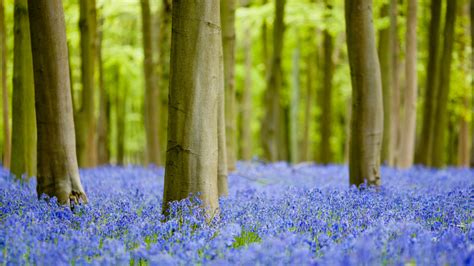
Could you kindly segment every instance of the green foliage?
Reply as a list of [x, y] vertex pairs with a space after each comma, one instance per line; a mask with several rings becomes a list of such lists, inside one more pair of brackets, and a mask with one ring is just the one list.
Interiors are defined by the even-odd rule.
[[238, 248], [246, 246], [253, 243], [260, 243], [262, 240], [256, 232], [250, 231], [242, 231], [242, 233], [238, 236], [236, 236], [234, 241], [233, 244], [233, 248], [237, 249]]

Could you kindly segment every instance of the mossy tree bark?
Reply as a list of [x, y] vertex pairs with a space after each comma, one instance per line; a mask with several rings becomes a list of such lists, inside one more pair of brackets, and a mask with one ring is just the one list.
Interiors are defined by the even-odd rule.
[[235, 26], [235, 18], [236, 0], [221, 0], [221, 7], [222, 39], [224, 58], [224, 75], [225, 97], [225, 110], [226, 140], [227, 160], [227, 164], [230, 171], [235, 170], [236, 154], [237, 150], [236, 117], [236, 103], [235, 78], [234, 71], [235, 65], [235, 43], [236, 39]]
[[454, 38], [454, 33], [456, 17], [456, 12], [457, 0], [450, 0], [447, 4], [444, 31], [443, 51], [442, 52], [438, 77], [439, 79], [437, 93], [435, 96], [436, 102], [436, 107], [434, 113], [436, 119], [436, 123], [433, 122], [433, 136], [431, 140], [432, 142], [430, 146], [432, 147], [430, 166], [441, 167], [445, 165], [445, 158], [446, 130], [448, 123], [447, 107], [450, 88], [450, 76], [452, 57]]
[[408, 0], [407, 11], [406, 49], [406, 64], [405, 68], [406, 84], [404, 112], [404, 116], [401, 127], [404, 129], [400, 131], [401, 136], [400, 153], [397, 165], [401, 168], [408, 168], [413, 165], [416, 130], [416, 112], [418, 89], [417, 66], [417, 31], [416, 33], [417, 25], [417, 0]]
[[3, 109], [3, 136], [4, 140], [3, 147], [3, 167], [9, 169], [11, 160], [11, 143], [9, 115], [9, 102], [8, 98], [7, 75], [7, 40], [6, 42], [7, 35], [5, 21], [5, 10], [4, 1], [0, 0], [0, 52], [1, 60], [0, 64], [1, 70], [2, 101]]
[[80, 17], [79, 21], [81, 56], [82, 90], [81, 105], [76, 117], [77, 131], [77, 148], [79, 165], [82, 167], [92, 167], [96, 165], [97, 158], [96, 137], [95, 101], [95, 80], [96, 32], [96, 4], [95, 0], [79, 0], [80, 10]]
[[263, 149], [264, 153], [263, 158], [272, 162], [276, 161], [281, 157], [279, 153], [279, 146], [281, 135], [279, 132], [281, 128], [280, 121], [280, 116], [284, 115], [282, 113], [280, 99], [280, 92], [282, 85], [282, 56], [284, 27], [284, 14], [285, 0], [276, 0], [275, 5], [275, 17], [273, 29], [273, 54], [271, 59], [270, 68], [268, 75], [264, 101], [266, 113], [263, 121], [262, 134]]
[[33, 61], [37, 130], [38, 141], [37, 146], [38, 161], [37, 168], [37, 190], [38, 196], [44, 194], [57, 197], [60, 204], [68, 205], [72, 201], [87, 200], [85, 193], [80, 180], [77, 162], [72, 102], [70, 88], [68, 58], [65, 23], [62, 4], [62, 0], [29, 0], [28, 3]]
[[383, 110], [382, 89], [380, 67], [375, 44], [375, 37], [372, 14], [372, 0], [345, 0], [345, 8], [346, 28], [348, 51], [350, 65], [352, 88], [352, 115], [351, 124], [349, 165], [350, 171], [350, 184], [360, 185], [365, 182], [369, 185], [380, 186], [380, 156], [381, 144], [383, 133]]
[[153, 59], [152, 26], [152, 21], [150, 9], [149, 0], [141, 0], [142, 24], [142, 37], [144, 56], [145, 96], [144, 102], [145, 108], [144, 118], [145, 116], [146, 149], [146, 163], [149, 164], [161, 165], [160, 152], [161, 152], [159, 140], [159, 111], [160, 113], [159, 98], [160, 97], [158, 87], [155, 66]]
[[172, 13], [172, 34], [169, 108], [168, 137], [163, 208], [163, 213], [167, 213], [168, 204], [173, 201], [184, 199], [190, 195], [199, 193], [205, 207], [209, 207], [209, 211], [213, 212], [219, 208], [218, 197], [227, 191], [220, 191], [225, 181], [227, 167], [225, 163], [225, 145], [224, 102], [224, 83], [222, 41], [220, 22], [220, 0], [199, 0], [197, 1], [175, 1]]
[[34, 88], [33, 65], [31, 50], [31, 44], [27, 0], [15, 0], [14, 5], [14, 61], [13, 72], [12, 119], [12, 152], [11, 171], [17, 178], [21, 178], [24, 173], [28, 177], [34, 176], [36, 172], [36, 118], [34, 98]]
[[[470, 0], [470, 9], [471, 39], [471, 50], [474, 51], [474, 4], [474, 0]], [[471, 150], [470, 163], [471, 167], [474, 167], [474, 122], [471, 122], [471, 131], [472, 136], [471, 145]], [[473, 52], [471, 56], [472, 56], [471, 61], [471, 73], [474, 72], [474, 52]], [[472, 85], [474, 88], [474, 79], [472, 79]], [[474, 105], [474, 95], [473, 97], [473, 107]]]
[[421, 132], [419, 138], [419, 143], [417, 148], [415, 160], [418, 163], [426, 165], [431, 165], [432, 145], [431, 147], [433, 137], [434, 123], [435, 103], [436, 105], [435, 98], [437, 94], [438, 81], [439, 55], [440, 30], [441, 18], [441, 0], [431, 0], [431, 16], [429, 32], [429, 40], [426, 82], [426, 86], [424, 94], [423, 118]]

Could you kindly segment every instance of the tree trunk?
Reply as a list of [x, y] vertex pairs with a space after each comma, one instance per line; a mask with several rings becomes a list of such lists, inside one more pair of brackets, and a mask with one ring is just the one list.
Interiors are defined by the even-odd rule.
[[[382, 144], [382, 154], [381, 158], [382, 162], [387, 163], [389, 162], [390, 134], [392, 133], [391, 126], [392, 126], [390, 117], [391, 113], [391, 107], [392, 81], [393, 75], [392, 75], [394, 63], [392, 62], [393, 58], [391, 55], [392, 47], [393, 43], [391, 39], [391, 26], [379, 30], [379, 39], [378, 54], [380, 61], [381, 76], [382, 80], [383, 97], [384, 119], [384, 127], [383, 132], [384, 132]], [[386, 3], [381, 7], [381, 17], [389, 17], [391, 8], [390, 4]]]
[[106, 164], [110, 162], [110, 152], [108, 142], [109, 144], [109, 132], [110, 102], [109, 95], [105, 86], [104, 81], [104, 74], [102, 52], [103, 30], [103, 17], [100, 22], [100, 28], [98, 32], [97, 43], [97, 63], [98, 67], [100, 99], [99, 108], [98, 128], [97, 131], [98, 135], [97, 142], [97, 153], [98, 159], [97, 163], [100, 165]]
[[159, 51], [158, 56], [158, 81], [160, 104], [160, 111], [161, 109], [159, 120], [159, 132], [158, 136], [160, 141], [159, 145], [161, 150], [160, 156], [162, 161], [164, 163], [167, 152], [166, 153], [168, 125], [168, 101], [169, 95], [170, 73], [170, 58], [171, 36], [171, 24], [172, 2], [171, 0], [162, 0], [162, 2], [159, 16], [160, 22], [160, 27], [158, 33], [158, 41], [157, 43]]
[[147, 142], [146, 151], [146, 163], [150, 164], [161, 165], [160, 154], [161, 150], [159, 140], [159, 91], [157, 85], [155, 66], [153, 58], [152, 28], [152, 23], [149, 0], [141, 0], [142, 24], [144, 58], [145, 93], [145, 100], [144, 98], [145, 112], [144, 116], [145, 118], [146, 144]]
[[276, 0], [275, 5], [275, 19], [273, 29], [273, 54], [267, 81], [267, 87], [265, 93], [265, 109], [266, 111], [263, 123], [262, 134], [263, 148], [264, 154], [263, 158], [273, 162], [282, 157], [278, 154], [279, 150], [279, 131], [281, 127], [279, 123], [281, 114], [280, 101], [280, 92], [282, 85], [282, 68], [281, 64], [282, 58], [284, 28], [284, 12], [285, 0]]
[[417, 0], [408, 0], [407, 15], [406, 49], [406, 64], [405, 68], [406, 82], [405, 103], [404, 112], [404, 119], [402, 123], [400, 155], [398, 158], [398, 166], [402, 168], [408, 168], [413, 165], [416, 129], [416, 111], [418, 88], [417, 79], [417, 70], [416, 66], [417, 62], [417, 35], [416, 31], [417, 27]]
[[313, 80], [315, 79], [313, 67], [314, 61], [314, 57], [312, 52], [308, 54], [306, 61], [306, 87], [305, 104], [304, 119], [303, 134], [303, 138], [301, 148], [302, 151], [301, 156], [301, 160], [306, 161], [311, 161], [310, 155], [311, 153], [310, 148], [311, 144], [310, 139], [310, 121], [312, 121], [312, 117], [311, 113], [313, 101]]
[[80, 0], [80, 17], [79, 21], [81, 54], [82, 90], [81, 106], [77, 115], [77, 139], [78, 159], [80, 167], [92, 167], [96, 165], [97, 158], [96, 139], [95, 103], [95, 81], [94, 76], [95, 70], [96, 40], [96, 5], [95, 0]]
[[21, 178], [24, 173], [28, 177], [34, 176], [36, 172], [36, 118], [34, 98], [34, 88], [33, 65], [31, 50], [30, 30], [29, 25], [27, 0], [15, 0], [14, 5], [14, 61], [13, 72], [12, 121], [12, 150], [11, 171], [17, 178]]
[[226, 136], [227, 162], [229, 170], [235, 170], [236, 154], [237, 149], [236, 129], [235, 96], [235, 80], [234, 76], [235, 56], [235, 41], [236, 37], [235, 28], [235, 18], [236, 0], [221, 0], [221, 15], [224, 61], [224, 74], [225, 96], [225, 114]]
[[223, 106], [224, 90], [222, 51], [222, 41], [220, 23], [220, 0], [199, 0], [197, 1], [175, 1], [172, 13], [173, 30], [172, 34], [169, 108], [168, 137], [163, 205], [163, 214], [167, 213], [169, 202], [186, 198], [191, 194], [199, 194], [204, 206], [209, 208], [211, 214], [219, 208], [218, 196], [225, 191], [219, 191], [222, 185], [223, 171], [228, 168], [222, 160], [225, 156], [224, 110]]
[[439, 77], [437, 93], [438, 93], [435, 97], [437, 102], [436, 105], [435, 114], [436, 122], [433, 127], [434, 128], [432, 141], [431, 166], [438, 167], [444, 166], [445, 162], [445, 145], [446, 141], [445, 134], [448, 123], [447, 108], [450, 86], [450, 75], [454, 37], [454, 29], [456, 17], [456, 8], [457, 0], [450, 0], [447, 5], [446, 12], [446, 17], [445, 21], [443, 50], [441, 58], [438, 77]]
[[116, 79], [117, 83], [116, 88], [119, 88], [116, 92], [115, 104], [116, 110], [116, 128], [117, 136], [116, 140], [117, 160], [117, 165], [125, 165], [125, 139], [126, 125], [125, 120], [126, 112], [127, 86], [123, 86], [121, 83], [121, 73], [120, 68], [118, 65], [116, 71]]
[[[469, 167], [470, 161], [470, 149], [471, 145], [469, 132], [470, 134], [469, 122], [465, 116], [461, 116], [459, 121], [460, 125], [459, 134], [457, 164], [460, 167]], [[471, 108], [470, 104], [470, 100], [467, 93], [463, 98], [463, 103], [462, 101], [463, 106], [467, 111]]]
[[0, 37], [1, 69], [1, 82], [2, 88], [3, 120], [3, 134], [4, 140], [3, 163], [3, 168], [10, 169], [11, 151], [9, 115], [9, 107], [7, 81], [7, 43], [6, 41], [7, 35], [5, 23], [5, 12], [4, 1], [0, 0]]
[[241, 157], [244, 161], [248, 161], [252, 159], [252, 132], [251, 128], [252, 112], [252, 45], [252, 41], [250, 37], [250, 28], [247, 28], [245, 36], [247, 36], [244, 41], [245, 59], [245, 72], [246, 70], [244, 85], [242, 92], [241, 112], [240, 135]]
[[439, 49], [440, 36], [441, 10], [441, 0], [431, 0], [431, 17], [429, 33], [428, 61], [427, 66], [426, 85], [424, 99], [422, 130], [419, 139], [420, 141], [417, 149], [415, 158], [416, 162], [426, 165], [431, 165], [430, 158], [432, 152], [432, 147], [431, 147], [433, 135], [434, 124], [435, 102], [437, 93], [436, 91], [438, 86], [437, 84]]
[[392, 64], [392, 70], [390, 74], [392, 76], [391, 81], [392, 83], [390, 87], [391, 91], [390, 95], [391, 99], [390, 110], [390, 135], [387, 161], [389, 166], [395, 166], [398, 155], [399, 143], [400, 119], [400, 101], [399, 72], [399, 59], [398, 61], [399, 53], [398, 30], [398, 23], [397, 19], [398, 13], [398, 0], [391, 0], [390, 7], [390, 32], [391, 50], [388, 52], [392, 58], [391, 62]]
[[372, 0], [345, 0], [345, 8], [347, 43], [351, 74], [352, 90], [352, 109], [351, 130], [350, 157], [349, 161], [350, 175], [350, 184], [360, 185], [365, 182], [369, 185], [380, 186], [380, 156], [381, 144], [383, 133], [383, 109], [382, 88], [380, 68], [376, 50], [372, 13]]
[[62, 4], [61, 0], [29, 0], [28, 5], [34, 73], [35, 98], [38, 141], [37, 146], [38, 161], [37, 168], [37, 192], [39, 197], [43, 194], [57, 197], [60, 204], [68, 205], [72, 201], [76, 202], [80, 200], [88, 201], [81, 184], [78, 168], [76, 155], [75, 136], [70, 86], [65, 24]]
[[289, 121], [290, 125], [290, 160], [292, 163], [296, 163], [299, 161], [299, 157], [298, 128], [298, 116], [300, 96], [300, 66], [299, 68], [300, 60], [300, 49], [299, 45], [293, 50], [292, 75], [292, 91], [291, 98], [290, 117]]
[[323, 56], [323, 68], [324, 66], [323, 75], [323, 86], [321, 96], [321, 129], [320, 160], [321, 164], [329, 164], [332, 160], [332, 153], [330, 139], [331, 139], [332, 109], [332, 84], [334, 69], [333, 57], [334, 45], [334, 41], [331, 35], [327, 29], [323, 33], [323, 47], [324, 51]]
[[[474, 0], [470, 0], [470, 10], [471, 40], [471, 51], [474, 51]], [[474, 121], [473, 123], [471, 119], [471, 126], [472, 124], [471, 132], [472, 136], [471, 147], [471, 151], [470, 166], [474, 168]], [[472, 52], [471, 55], [471, 73], [473, 73], [474, 71], [474, 52]], [[474, 79], [471, 79], [471, 82], [473, 88], [474, 86]], [[474, 92], [473, 94], [473, 114], [474, 112]]]

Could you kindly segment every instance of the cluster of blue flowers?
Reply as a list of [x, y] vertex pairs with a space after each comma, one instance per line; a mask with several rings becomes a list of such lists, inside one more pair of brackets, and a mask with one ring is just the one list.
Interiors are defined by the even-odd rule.
[[193, 198], [172, 204], [170, 217], [165, 220], [161, 213], [163, 182], [163, 168], [103, 167], [81, 171], [81, 178], [90, 203], [71, 209], [57, 206], [55, 200], [37, 201], [34, 181], [24, 184], [14, 181], [5, 170], [0, 170], [0, 263], [10, 265], [24, 264], [57, 265], [186, 265], [194, 264], [211, 265], [398, 265], [405, 264], [428, 265], [474, 265], [474, 169], [459, 169], [433, 170], [415, 167], [409, 170], [396, 170], [383, 167], [383, 186], [377, 191], [370, 188], [360, 190], [348, 187], [348, 172], [345, 166], [291, 165], [280, 163], [266, 165], [258, 163], [239, 163], [237, 172], [229, 176], [230, 197], [221, 199], [219, 219], [209, 220]]

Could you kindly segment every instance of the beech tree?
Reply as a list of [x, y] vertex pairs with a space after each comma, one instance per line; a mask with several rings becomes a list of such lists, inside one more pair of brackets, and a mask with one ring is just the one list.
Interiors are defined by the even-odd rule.
[[36, 124], [34, 83], [33, 70], [33, 64], [31, 51], [30, 28], [29, 24], [27, 0], [15, 0], [14, 5], [14, 55], [13, 78], [12, 113], [12, 152], [11, 171], [17, 178], [21, 178], [24, 173], [29, 177], [35, 175], [36, 165]]
[[350, 141], [349, 167], [351, 184], [359, 185], [365, 182], [369, 185], [380, 185], [380, 158], [381, 144], [383, 132], [383, 110], [382, 89], [380, 67], [375, 44], [375, 35], [372, 14], [372, 0], [345, 0], [345, 12], [347, 43], [351, 75], [352, 91], [352, 111]]
[[39, 197], [43, 194], [57, 197], [60, 204], [68, 205], [72, 201], [88, 201], [81, 183], [77, 163], [72, 102], [70, 87], [68, 58], [65, 23], [62, 4], [62, 0], [29, 0], [28, 3], [34, 76], [36, 115], [38, 140], [37, 145], [38, 162], [37, 167], [37, 192]]
[[224, 82], [222, 54], [222, 44], [219, 0], [198, 0], [196, 1], [175, 1], [172, 13], [172, 42], [171, 55], [168, 137], [163, 205], [163, 213], [167, 212], [169, 202], [186, 198], [190, 193], [199, 194], [204, 206], [212, 212], [218, 209], [218, 196], [227, 194], [227, 167], [225, 158], [224, 89]]
[[10, 129], [8, 99], [7, 74], [7, 42], [6, 40], [7, 36], [5, 22], [5, 11], [4, 0], [0, 0], [0, 52], [1, 60], [0, 64], [1, 72], [2, 99], [3, 110], [3, 136], [4, 140], [3, 147], [4, 148], [3, 155], [3, 167], [8, 169], [10, 168], [11, 154]]

